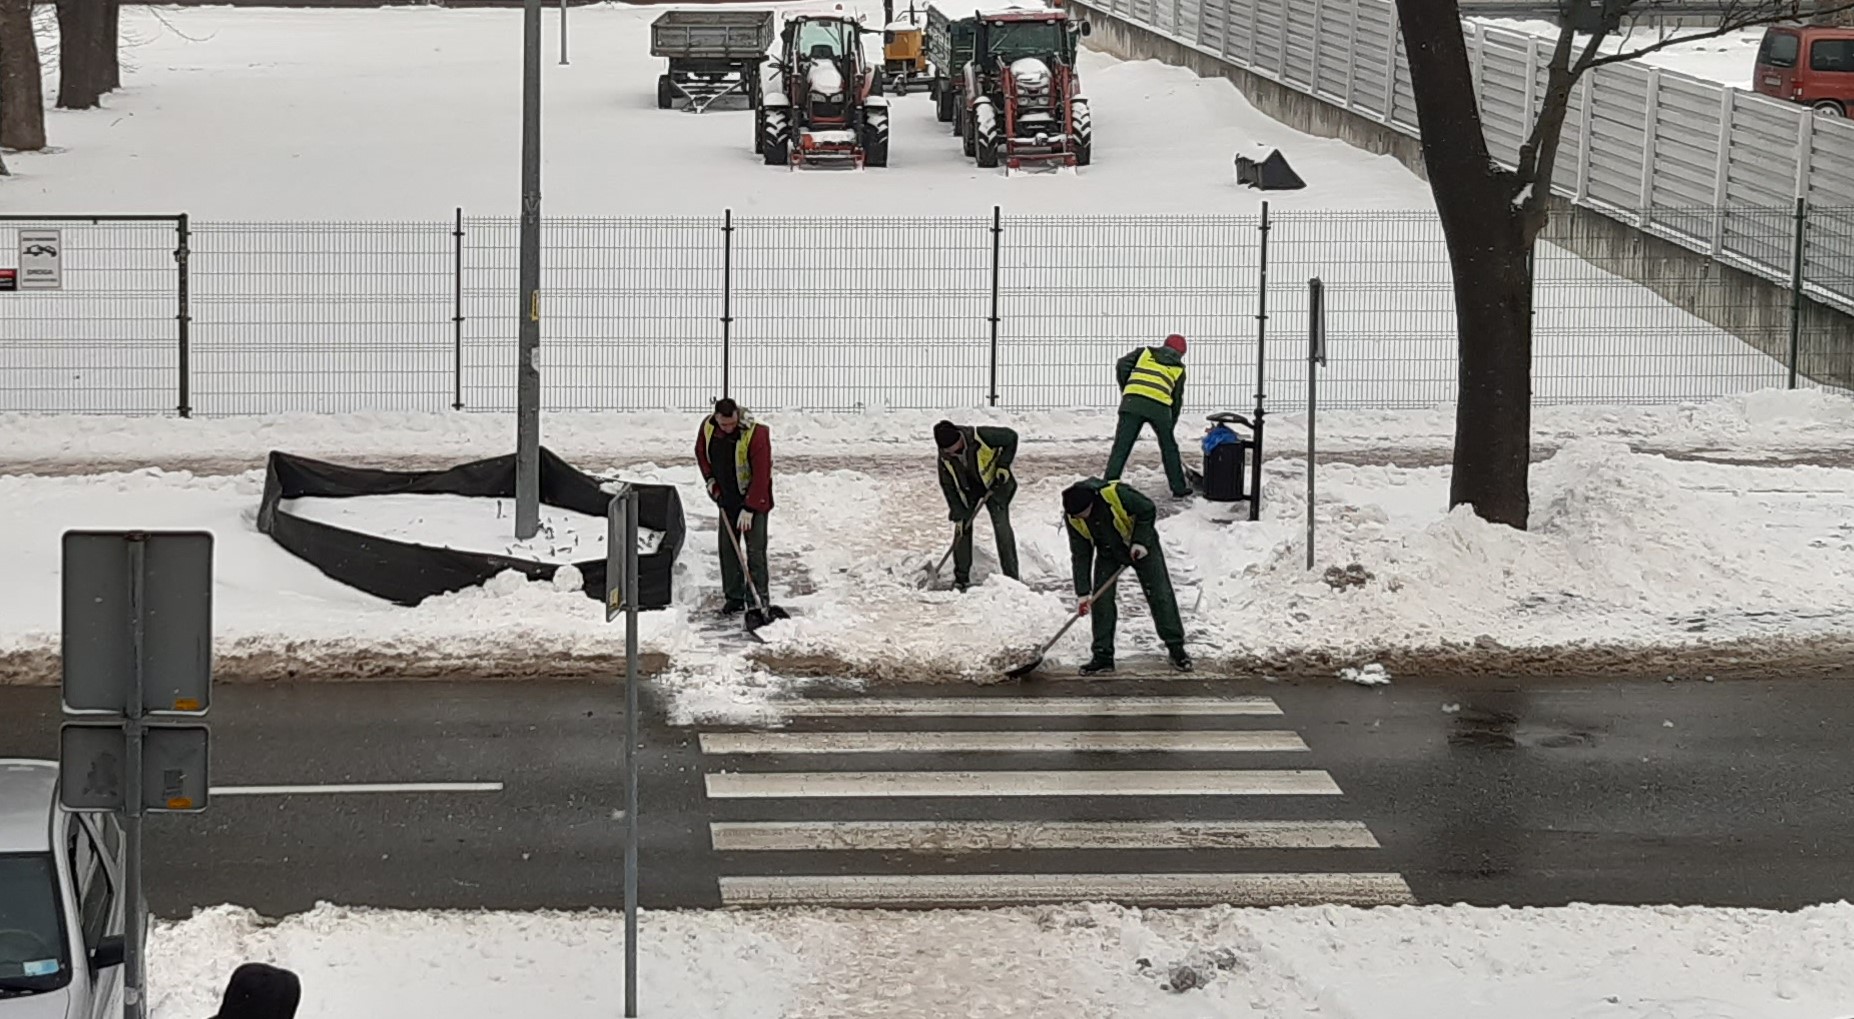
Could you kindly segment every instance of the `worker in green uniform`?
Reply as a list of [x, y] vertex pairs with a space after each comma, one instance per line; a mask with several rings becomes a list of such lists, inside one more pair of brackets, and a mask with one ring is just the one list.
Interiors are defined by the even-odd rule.
[[1180, 498], [1190, 495], [1175, 437], [1175, 429], [1182, 412], [1186, 369], [1182, 361], [1188, 345], [1183, 335], [1168, 335], [1162, 346], [1137, 348], [1117, 361], [1116, 378], [1122, 393], [1116, 430], [1104, 477], [1108, 481], [1120, 479], [1129, 455], [1144, 425], [1150, 424], [1155, 432], [1172, 496]]
[[956, 532], [953, 549], [955, 588], [963, 592], [969, 587], [973, 555], [975, 512], [981, 498], [991, 520], [997, 544], [1000, 573], [1009, 578], [1019, 579], [1017, 550], [1008, 508], [1018, 486], [1011, 470], [1018, 442], [1017, 432], [1009, 428], [988, 426], [957, 426], [943, 419], [934, 426], [934, 439], [939, 451], [939, 479]]
[[1071, 552], [1074, 587], [1079, 599], [1078, 613], [1090, 615], [1093, 637], [1091, 660], [1079, 670], [1084, 676], [1112, 672], [1115, 666], [1115, 633], [1117, 621], [1117, 582], [1092, 602], [1091, 595], [1120, 567], [1131, 565], [1150, 607], [1158, 634], [1168, 650], [1171, 664], [1180, 672], [1192, 671], [1193, 663], [1184, 646], [1184, 631], [1156, 528], [1156, 509], [1151, 500], [1124, 482], [1087, 479], [1066, 489], [1062, 496]]

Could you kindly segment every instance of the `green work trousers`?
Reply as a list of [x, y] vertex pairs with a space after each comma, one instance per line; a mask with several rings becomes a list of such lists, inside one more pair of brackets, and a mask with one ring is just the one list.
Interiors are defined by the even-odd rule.
[[1155, 432], [1171, 493], [1180, 498], [1190, 494], [1174, 433], [1175, 417], [1171, 408], [1149, 399], [1135, 396], [1123, 399], [1112, 447], [1103, 480], [1119, 480], [1132, 449], [1144, 425], [1150, 424]]
[[[1019, 579], [1019, 567], [1015, 537], [1009, 514], [1009, 499], [1000, 499], [995, 495], [985, 503], [996, 539], [1000, 572], [1011, 579]], [[955, 538], [953, 553], [956, 584], [969, 584], [974, 552], [975, 519], [967, 526], [959, 529]]]
[[[733, 538], [732, 527], [739, 514], [726, 514], [718, 523], [717, 530], [724, 595], [727, 601], [754, 607], [742, 572]], [[755, 513], [752, 530], [740, 536], [746, 547], [749, 567], [762, 604], [769, 604], [767, 561], [767, 515]]]
[[[1155, 534], [1149, 534], [1146, 541], [1140, 541], [1150, 552], [1145, 558], [1131, 565], [1151, 609], [1157, 633], [1168, 649], [1183, 648], [1185, 636], [1176, 600], [1162, 550]], [[1117, 583], [1103, 592], [1090, 609], [1092, 629], [1092, 652], [1095, 659], [1110, 661], [1115, 659], [1115, 635], [1117, 623]], [[1094, 587], [1099, 588], [1113, 572], [1115, 564], [1097, 554], [1094, 565]]]

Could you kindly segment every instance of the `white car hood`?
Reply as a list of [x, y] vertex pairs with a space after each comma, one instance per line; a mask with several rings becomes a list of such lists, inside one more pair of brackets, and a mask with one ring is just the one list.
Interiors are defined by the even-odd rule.
[[67, 1015], [70, 999], [69, 987], [50, 992], [0, 999], [0, 1019], [71, 1019]]

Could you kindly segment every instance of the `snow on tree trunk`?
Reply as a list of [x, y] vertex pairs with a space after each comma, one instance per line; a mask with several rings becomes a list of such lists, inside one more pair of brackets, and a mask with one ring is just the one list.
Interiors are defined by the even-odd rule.
[[60, 84], [57, 106], [66, 109], [85, 109], [97, 107], [105, 88], [105, 73], [103, 55], [107, 0], [57, 0]]
[[1486, 144], [1457, 3], [1453, 0], [1397, 0], [1418, 114], [1425, 163], [1451, 260], [1457, 318], [1459, 377], [1450, 505], [1469, 505], [1481, 518], [1525, 530], [1529, 511], [1530, 374], [1532, 341], [1530, 243], [1517, 176], [1493, 163]]
[[[34, 151], [46, 147], [46, 138], [40, 61], [33, 27], [31, 0], [0, 0], [0, 148]], [[5, 173], [4, 165], [0, 163], [0, 173]]]

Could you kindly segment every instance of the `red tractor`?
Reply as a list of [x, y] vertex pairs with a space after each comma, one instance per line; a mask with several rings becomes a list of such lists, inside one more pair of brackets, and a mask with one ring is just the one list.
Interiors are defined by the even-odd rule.
[[841, 11], [829, 14], [792, 14], [781, 29], [781, 57], [766, 64], [755, 121], [755, 148], [769, 165], [887, 166], [889, 141], [889, 113], [886, 99], [880, 96], [880, 76], [865, 55], [860, 37], [870, 31]]
[[1065, 10], [1018, 10], [976, 15], [971, 61], [964, 68], [966, 113], [959, 119], [965, 152], [983, 168], [997, 167], [1002, 160], [1009, 170], [1028, 165], [1051, 167], [1090, 165], [1092, 150], [1092, 125], [1087, 100], [1083, 97], [1075, 63], [1078, 36], [1089, 34], [1088, 23], [1071, 21]]

